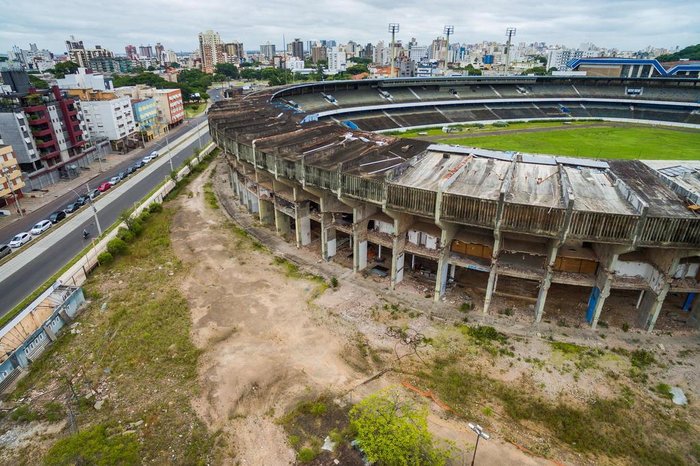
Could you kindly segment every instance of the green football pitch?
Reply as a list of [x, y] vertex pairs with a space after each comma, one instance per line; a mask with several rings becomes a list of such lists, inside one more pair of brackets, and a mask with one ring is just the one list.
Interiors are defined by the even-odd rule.
[[429, 139], [434, 142], [498, 150], [608, 159], [657, 159], [680, 160], [700, 160], [700, 131], [691, 129], [598, 123], [589, 127], [579, 127], [575, 125], [564, 127], [557, 125], [558, 129], [547, 130], [539, 125], [515, 124], [505, 128], [488, 127], [483, 129], [469, 128], [470, 137], [460, 137], [456, 135], [449, 137], [441, 137], [434, 133], [429, 133]]

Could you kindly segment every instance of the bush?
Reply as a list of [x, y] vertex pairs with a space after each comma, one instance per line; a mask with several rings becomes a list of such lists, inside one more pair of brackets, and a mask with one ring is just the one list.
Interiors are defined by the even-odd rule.
[[59, 421], [65, 417], [65, 412], [64, 408], [62, 404], [57, 402], [50, 402], [45, 405], [44, 411], [44, 416], [47, 421], [51, 422], [55, 422]]
[[128, 229], [123, 227], [120, 227], [117, 233], [117, 237], [127, 243], [131, 242], [134, 238], [134, 234]]
[[114, 258], [113, 255], [108, 252], [104, 252], [100, 254], [99, 254], [97, 258], [98, 262], [103, 265], [106, 265], [112, 262]]
[[114, 238], [108, 242], [107, 247], [108, 252], [113, 256], [116, 256], [125, 252], [127, 248], [127, 244], [122, 239], [118, 238]]
[[31, 422], [35, 420], [39, 417], [37, 413], [31, 410], [31, 408], [27, 405], [20, 405], [12, 411], [10, 417], [13, 421], [22, 422]]
[[646, 350], [641, 349], [633, 351], [630, 358], [632, 366], [637, 367], [635, 368], [643, 369], [652, 364], [656, 363], [656, 361], [653, 354]]
[[624, 332], [628, 332], [630, 328], [629, 324], [627, 323], [623, 323], [622, 325], [622, 329]]
[[338, 287], [339, 283], [338, 279], [334, 276], [330, 278], [330, 286], [335, 289], [336, 288]]
[[129, 227], [132, 232], [135, 236], [137, 236], [141, 234], [144, 228], [142, 223], [140, 219], [134, 219]]
[[51, 447], [44, 460], [47, 465], [85, 464], [98, 465], [123, 465], [140, 463], [139, 450], [139, 444], [135, 435], [109, 435], [105, 426], [97, 425], [60, 440]]
[[301, 463], [308, 463], [316, 459], [317, 455], [317, 452], [310, 448], [306, 447], [300, 450], [298, 454], [298, 461]]
[[159, 203], [153, 203], [149, 205], [148, 211], [151, 213], [158, 213], [162, 212], [163, 208], [161, 204]]

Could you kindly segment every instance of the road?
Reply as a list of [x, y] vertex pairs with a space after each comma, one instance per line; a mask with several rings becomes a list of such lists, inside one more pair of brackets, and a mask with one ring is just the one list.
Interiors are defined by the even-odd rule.
[[[0, 266], [0, 316], [4, 315], [44, 283], [88, 245], [82, 238], [82, 232], [85, 227], [96, 236], [96, 228], [89, 206], [72, 215], [44, 235], [60, 230], [61, 238], [30, 261], [20, 265], [13, 259]], [[97, 198], [99, 223], [105, 230], [117, 220], [121, 212], [130, 207], [139, 201], [170, 174], [170, 164], [164, 162], [170, 154], [166, 154], [139, 171], [104, 195]], [[26, 231], [38, 221], [44, 219], [50, 213], [61, 208], [75, 198], [74, 193], [56, 200], [27, 216], [26, 223], [18, 225], [19, 220], [12, 224], [13, 230]], [[193, 154], [194, 149], [200, 147], [194, 131], [195, 138], [191, 142], [181, 145], [173, 150], [172, 159], [175, 168]], [[172, 133], [171, 141], [194, 128], [196, 124], [205, 120], [206, 115], [195, 118], [193, 122]], [[133, 160], [126, 160], [123, 164], [100, 175], [100, 179], [107, 179], [131, 164]], [[200, 134], [203, 147], [211, 140], [210, 134], [203, 129]], [[49, 238], [43, 238], [30, 248], [41, 252], [42, 242], [48, 243]], [[139, 176], [145, 171], [149, 171], [149, 165], [162, 164], [146, 176]], [[220, 90], [211, 92], [213, 99], [218, 100], [220, 94]], [[160, 147], [154, 145], [146, 149], [148, 153]], [[74, 218], [86, 218], [82, 222], [70, 221]]]

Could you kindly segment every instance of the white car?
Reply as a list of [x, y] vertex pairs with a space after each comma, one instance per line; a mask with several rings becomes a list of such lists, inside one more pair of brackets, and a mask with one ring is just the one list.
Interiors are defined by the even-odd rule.
[[154, 159], [150, 156], [146, 156], [144, 157], [143, 157], [142, 161], [144, 164], [148, 164], [149, 162], [153, 160]]
[[117, 184], [121, 181], [121, 178], [118, 176], [113, 176], [108, 180], [111, 185], [113, 186]]
[[9, 242], [9, 246], [14, 249], [20, 247], [24, 244], [29, 243], [27, 242], [31, 241], [32, 237], [28, 232], [23, 232], [18, 234]]
[[153, 151], [150, 155], [151, 160], [152, 160], [156, 158], [160, 155], [158, 151]]
[[37, 236], [44, 232], [50, 228], [51, 228], [52, 224], [50, 220], [43, 220], [39, 222], [30, 230], [31, 235]]

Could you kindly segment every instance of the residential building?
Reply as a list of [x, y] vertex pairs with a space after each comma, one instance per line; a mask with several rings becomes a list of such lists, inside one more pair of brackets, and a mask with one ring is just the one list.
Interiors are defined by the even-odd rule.
[[241, 42], [231, 42], [223, 44], [224, 60], [227, 63], [239, 64], [241, 60], [245, 58], [245, 53], [243, 45]]
[[70, 40], [66, 42], [67, 51], [70, 60], [78, 64], [80, 67], [89, 68], [89, 62], [91, 58], [108, 57], [114, 57], [113, 52], [103, 48], [99, 45], [96, 45], [94, 49], [86, 49], [82, 41], [76, 41], [72, 35]]
[[316, 46], [311, 49], [311, 58], [312, 62], [316, 64], [322, 61], [326, 61], [327, 59], [327, 50], [325, 47], [321, 46]]
[[547, 62], [546, 66], [547, 70], [554, 68], [558, 70], [563, 70], [567, 69], [567, 63], [573, 59], [584, 58], [588, 58], [597, 56], [597, 52], [593, 50], [553, 49], [547, 51]]
[[374, 45], [370, 43], [368, 43], [360, 52], [359, 57], [372, 60], [374, 57]]
[[153, 98], [148, 98], [146, 99], [141, 99], [131, 100], [137, 130], [140, 134], [142, 140], [152, 140], [161, 133], [161, 126], [159, 123], [157, 101]]
[[163, 56], [165, 49], [163, 45], [159, 42], [155, 44], [155, 58], [159, 61], [157, 62], [162, 63], [164, 61]]
[[285, 65], [286, 69], [290, 70], [293, 72], [302, 72], [305, 68], [304, 64], [304, 60], [294, 57], [287, 59]]
[[53, 67], [56, 62], [53, 55], [49, 50], [43, 49], [38, 49], [36, 43], [30, 43], [30, 47], [29, 50], [24, 50], [17, 46], [13, 46], [12, 50], [8, 54], [9, 61], [19, 63], [22, 69], [43, 72]]
[[125, 48], [125, 52], [128, 59], [132, 60], [136, 60], [138, 59], [138, 55], [137, 48], [133, 45], [127, 45]]
[[153, 48], [150, 44], [146, 46], [139, 46], [139, 54], [140, 58], [153, 58], [154, 56]]
[[224, 63], [222, 44], [219, 33], [210, 30], [199, 34], [199, 50], [202, 62], [201, 63], [202, 71], [210, 74], [214, 72], [217, 64]]
[[89, 68], [94, 71], [102, 73], [128, 73], [134, 70], [133, 60], [125, 57], [97, 57], [89, 60]]
[[[82, 100], [81, 105], [88, 130], [92, 138], [97, 139], [105, 138], [109, 140], [114, 150], [127, 151], [129, 138], [135, 136], [136, 126], [130, 99], [126, 97], [118, 97], [112, 93], [94, 93], [88, 96], [91, 100]], [[110, 98], [105, 94], [111, 94]]]
[[299, 38], [295, 38], [294, 41], [289, 44], [291, 47], [290, 53], [291, 51], [292, 56], [303, 60], [304, 56], [304, 47], [303, 43]]
[[345, 71], [347, 67], [346, 58], [346, 54], [337, 47], [332, 47], [328, 52], [328, 73], [333, 74], [339, 73]]
[[260, 46], [260, 52], [269, 62], [276, 54], [276, 47], [275, 45], [270, 43], [270, 42], [265, 43], [267, 44], [261, 45]]
[[79, 68], [75, 74], [68, 74], [63, 78], [56, 79], [59, 89], [87, 89], [97, 91], [108, 91], [112, 89], [112, 83], [111, 79], [106, 79], [102, 74], [92, 73], [88, 73], [85, 68]]
[[12, 146], [8, 145], [4, 145], [0, 141], [0, 207], [4, 207], [17, 202], [17, 199], [22, 197], [22, 189], [25, 185], [20, 168], [13, 152]]
[[159, 120], [162, 125], [172, 127], [177, 125], [183, 122], [185, 114], [181, 90], [179, 89], [156, 89], [152, 94], [157, 103]]

